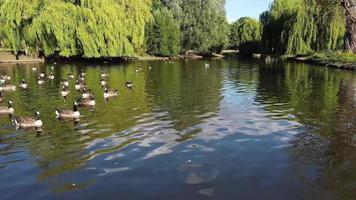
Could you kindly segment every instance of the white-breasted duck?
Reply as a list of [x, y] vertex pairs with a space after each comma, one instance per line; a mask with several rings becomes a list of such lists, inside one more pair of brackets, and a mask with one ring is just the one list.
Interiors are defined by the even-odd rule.
[[63, 81], [62, 79], [61, 85], [62, 83], [62, 86], [69, 87], [69, 83], [66, 77]]
[[67, 109], [59, 110], [61, 109], [56, 109], [55, 113], [57, 117], [57, 118], [70, 119], [76, 119], [80, 118], [80, 113], [77, 108], [78, 104], [77, 102], [74, 102], [73, 109], [71, 110]]
[[24, 90], [26, 90], [28, 86], [28, 85], [25, 80], [26, 79], [22, 79], [19, 84], [20, 87]]
[[40, 85], [43, 85], [45, 82], [45, 80], [39, 76], [38, 77], [37, 81], [38, 85], [42, 86]]
[[103, 95], [105, 100], [108, 100], [110, 98], [117, 97], [118, 95], [118, 89], [113, 90], [109, 90], [108, 87], [105, 87], [104, 91], [104, 95]]
[[125, 84], [126, 87], [131, 90], [133, 86], [133, 85], [132, 81], [127, 81]]
[[43, 124], [42, 120], [40, 118], [40, 112], [38, 111], [36, 111], [34, 117], [12, 117], [12, 121], [16, 127], [27, 128], [41, 128]]
[[45, 76], [45, 72], [41, 72], [39, 75], [40, 78], [45, 78], [46, 74]]
[[67, 96], [70, 94], [70, 90], [69, 92], [68, 87], [62, 86], [61, 96], [66, 100]]
[[8, 101], [8, 105], [6, 106], [0, 106], [0, 114], [13, 114], [15, 110], [14, 110], [13, 106], [13, 102], [12, 101]]
[[50, 73], [47, 77], [47, 79], [52, 80], [56, 79], [55, 78], [54, 74], [55, 73], [51, 72]]
[[13, 91], [15, 91], [16, 90], [16, 86], [14, 85], [8, 85], [0, 84], [0, 91], [8, 92]]

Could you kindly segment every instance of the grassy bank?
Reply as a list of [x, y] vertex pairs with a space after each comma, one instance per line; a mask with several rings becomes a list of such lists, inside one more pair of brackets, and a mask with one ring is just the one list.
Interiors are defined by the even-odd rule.
[[320, 65], [328, 67], [337, 68], [343, 69], [356, 70], [356, 54], [349, 52], [319, 52], [317, 53], [312, 54], [314, 55], [306, 56], [296, 56], [290, 57], [287, 59], [291, 60], [308, 63], [311, 64]]

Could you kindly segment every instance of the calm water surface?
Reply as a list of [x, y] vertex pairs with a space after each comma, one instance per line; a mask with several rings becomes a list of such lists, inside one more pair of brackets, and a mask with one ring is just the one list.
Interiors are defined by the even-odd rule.
[[[279, 62], [225, 60], [165, 63], [161, 62], [140, 62], [109, 66], [70, 64], [53, 66], [56, 78], [53, 82], [49, 81], [41, 88], [37, 86], [37, 74], [32, 71], [33, 66], [49, 73], [51, 65], [28, 65], [1, 66], [0, 72], [12, 75], [14, 84], [23, 78], [29, 81], [29, 89], [6, 94], [6, 100], [13, 100], [17, 117], [31, 115], [38, 108], [41, 112], [44, 125], [41, 135], [34, 131], [14, 130], [7, 116], [0, 117], [0, 199], [101, 199], [170, 199], [174, 200], [205, 199], [296, 199], [351, 200], [356, 198], [356, 72], [340, 71], [304, 65]], [[55, 108], [70, 108], [78, 95], [74, 90], [74, 81], [70, 81], [72, 91], [66, 104], [60, 95], [60, 81], [70, 72], [77, 74], [81, 68], [86, 69], [88, 86], [93, 90], [97, 98], [97, 105], [94, 113], [84, 108], [80, 110], [83, 115], [79, 124], [75, 126], [72, 121], [56, 121], [54, 112]], [[110, 87], [119, 89], [119, 97], [106, 103], [102, 98], [102, 90], [99, 84], [101, 69], [110, 73]], [[127, 80], [133, 80], [134, 88], [132, 93], [123, 86]], [[205, 68], [205, 62], [210, 62], [210, 68]], [[140, 73], [134, 72], [141, 67]]]

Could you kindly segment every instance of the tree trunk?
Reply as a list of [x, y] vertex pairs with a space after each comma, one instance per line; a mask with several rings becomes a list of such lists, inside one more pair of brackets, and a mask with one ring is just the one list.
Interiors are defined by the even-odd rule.
[[341, 0], [342, 4], [346, 11], [346, 24], [345, 43], [345, 50], [347, 51], [351, 51], [354, 53], [356, 53], [356, 0]]

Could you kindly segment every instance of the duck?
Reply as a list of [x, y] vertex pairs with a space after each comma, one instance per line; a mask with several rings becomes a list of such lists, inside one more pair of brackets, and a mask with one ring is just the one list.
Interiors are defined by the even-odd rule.
[[90, 98], [82, 98], [78, 100], [78, 105], [82, 107], [89, 107], [87, 106], [94, 107], [96, 104], [95, 98], [92, 94], [91, 96], [88, 97]]
[[16, 86], [12, 85], [6, 85], [0, 84], [0, 91], [6, 91], [4, 92], [8, 91], [6, 92], [11, 91], [15, 91], [16, 90]]
[[64, 109], [65, 110], [56, 109], [55, 113], [57, 117], [57, 118], [70, 119], [76, 119], [80, 118], [80, 113], [77, 108], [78, 104], [77, 102], [74, 102], [73, 108], [72, 110], [68, 110]]
[[52, 80], [54, 80], [55, 77], [52, 71], [50, 74], [50, 75], [47, 76], [47, 79]]
[[101, 78], [100, 83], [101, 86], [104, 87], [108, 85], [108, 83], [106, 79]]
[[39, 75], [40, 78], [45, 78], [46, 74], [45, 76], [45, 72], [41, 72]]
[[133, 83], [131, 81], [127, 81], [125, 84], [126, 87], [131, 90], [133, 86]]
[[19, 84], [20, 87], [24, 90], [26, 90], [28, 86], [28, 85], [25, 80], [26, 79], [22, 79]]
[[68, 73], [67, 78], [71, 80], [75, 78], [74, 74], [72, 73]]
[[40, 86], [44, 84], [45, 82], [45, 80], [39, 76], [37, 82], [38, 82], [38, 86], [39, 84]]
[[12, 122], [17, 126], [15, 127], [30, 128], [41, 128], [43, 124], [42, 120], [40, 118], [40, 112], [38, 111], [36, 111], [34, 117], [12, 117]]
[[108, 90], [107, 86], [104, 91], [104, 95], [103, 95], [105, 100], [108, 100], [110, 98], [119, 96], [118, 95], [118, 89], [114, 90]]
[[87, 99], [91, 97], [92, 95], [93, 97], [93, 94], [91, 90], [86, 88], [86, 87], [83, 88], [82, 97], [83, 99]]
[[105, 72], [101, 71], [101, 78], [103, 79], [108, 78], [109, 74], [107, 73], [103, 73]]
[[69, 92], [68, 87], [63, 86], [62, 88], [61, 95], [65, 100], [70, 93], [70, 90]]
[[85, 83], [81, 82], [78, 80], [77, 80], [75, 85], [75, 89], [78, 91], [84, 88], [85, 87]]
[[69, 83], [67, 79], [65, 79], [61, 82], [63, 86], [68, 87], [69, 87]]
[[8, 101], [8, 106], [0, 106], [0, 114], [13, 114], [14, 112], [13, 103], [12, 101]]

